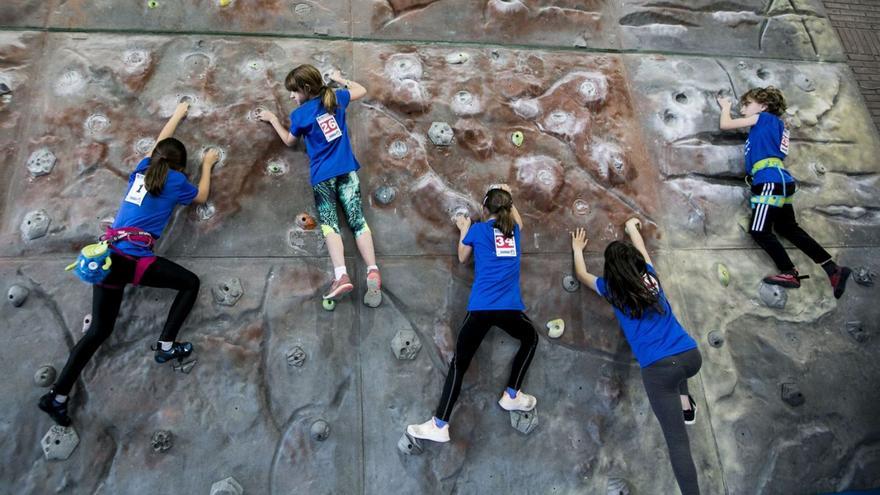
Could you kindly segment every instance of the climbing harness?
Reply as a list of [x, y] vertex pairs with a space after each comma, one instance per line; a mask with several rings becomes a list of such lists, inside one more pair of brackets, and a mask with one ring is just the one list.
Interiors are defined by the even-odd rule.
[[750, 179], [759, 171], [768, 168], [775, 168], [778, 172], [780, 176], [780, 182], [782, 186], [782, 195], [776, 195], [768, 194], [764, 195], [752, 195], [750, 201], [752, 209], [761, 204], [765, 204], [776, 207], [781, 207], [792, 202], [792, 198], [787, 195], [787, 188], [784, 173], [783, 163], [781, 159], [774, 157], [758, 160], [752, 167], [747, 182], [751, 186]]
[[84, 282], [108, 288], [120, 288], [124, 286], [102, 284], [110, 272], [112, 263], [111, 252], [135, 262], [135, 272], [131, 284], [137, 286], [148, 268], [157, 258], [153, 256], [135, 257], [124, 253], [114, 245], [121, 241], [126, 241], [136, 246], [153, 250], [155, 240], [151, 234], [141, 229], [134, 227], [125, 227], [117, 229], [108, 228], [100, 238], [98, 243], [88, 245], [83, 248], [75, 262], [64, 269], [68, 271], [72, 270]]

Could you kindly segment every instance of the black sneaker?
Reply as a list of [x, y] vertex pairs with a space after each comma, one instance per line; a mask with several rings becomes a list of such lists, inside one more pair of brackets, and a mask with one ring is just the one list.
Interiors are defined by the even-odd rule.
[[697, 406], [692, 396], [688, 394], [688, 398], [691, 408], [692, 409], [687, 410], [683, 410], [684, 421], [686, 425], [690, 425], [695, 423], [696, 412], [697, 410]]
[[65, 427], [70, 426], [71, 420], [67, 411], [67, 402], [61, 403], [54, 400], [55, 396], [55, 392], [51, 391], [41, 397], [38, 404], [39, 409], [45, 412], [59, 425]]
[[838, 266], [837, 268], [829, 277], [833, 290], [834, 297], [839, 300], [844, 293], [846, 288], [846, 284], [852, 272], [850, 268], [845, 266]]
[[182, 360], [191, 355], [193, 351], [193, 345], [189, 342], [174, 342], [170, 350], [166, 351], [162, 350], [160, 345], [158, 344], [154, 347], [155, 353], [155, 361], [161, 364], [173, 359]]

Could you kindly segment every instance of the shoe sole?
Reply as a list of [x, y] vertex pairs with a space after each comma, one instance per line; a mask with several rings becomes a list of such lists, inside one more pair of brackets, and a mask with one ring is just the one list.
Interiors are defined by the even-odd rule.
[[696, 420], [696, 416], [698, 409], [696, 405], [697, 404], [691, 403], [694, 414], [694, 419], [689, 421], [685, 419], [684, 423], [687, 425], [691, 425], [695, 424]]
[[323, 296], [323, 300], [336, 300], [342, 296], [352, 291], [354, 287], [353, 284], [349, 284], [343, 285], [338, 288], [334, 291], [327, 294]]
[[432, 438], [425, 436], [421, 436], [417, 434], [408, 426], [406, 430], [407, 434], [412, 437], [419, 440], [425, 440], [434, 442], [439, 443], [447, 443], [451, 440], [448, 438], [442, 439], [438, 439]]
[[510, 412], [514, 411], [523, 412], [528, 412], [534, 410], [537, 404], [537, 400], [532, 404], [530, 408], [526, 409], [517, 408], [513, 408], [509, 409], [502, 404], [500, 400], [499, 399], [498, 403], [501, 408], [506, 411]]
[[845, 291], [847, 282], [852, 272], [849, 268], [844, 267], [841, 271], [842, 273], [840, 280], [838, 283], [837, 287], [834, 288], [834, 295], [836, 299], [840, 299]]
[[377, 307], [381, 304], [382, 300], [382, 294], [378, 284], [368, 282], [368, 288], [364, 295], [363, 302], [366, 306], [373, 308]]
[[68, 427], [73, 423], [68, 416], [67, 422], [63, 421], [59, 421], [53, 413], [55, 411], [48, 408], [45, 408], [41, 401], [38, 405], [38, 408], [45, 413], [50, 416], [53, 421], [60, 426], [64, 427]]
[[779, 286], [785, 288], [794, 289], [798, 289], [801, 285], [798, 281], [798, 283], [775, 281], [766, 279], [762, 279], [765, 284]]

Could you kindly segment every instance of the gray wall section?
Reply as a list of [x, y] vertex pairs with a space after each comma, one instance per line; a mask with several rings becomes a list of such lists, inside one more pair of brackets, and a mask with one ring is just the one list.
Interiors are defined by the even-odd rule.
[[[782, 309], [770, 309], [758, 299], [759, 281], [773, 266], [741, 227], [749, 212], [740, 177], [743, 134], [718, 132], [716, 93], [740, 95], [751, 86], [774, 84], [786, 90], [794, 146], [787, 165], [802, 182], [796, 203], [800, 222], [843, 263], [877, 271], [879, 139], [819, 2], [620, 2], [420, 0], [283, 1], [109, 2], [12, 0], [0, 16], [0, 78], [13, 92], [0, 98], [0, 289], [19, 284], [31, 290], [23, 306], [0, 305], [7, 337], [0, 354], [5, 379], [0, 386], [0, 493], [104, 493], [161, 492], [206, 493], [213, 482], [232, 475], [251, 493], [601, 493], [622, 479], [634, 494], [677, 493], [663, 439], [644, 392], [637, 366], [607, 304], [586, 289], [564, 292], [561, 279], [572, 270], [567, 231], [578, 224], [589, 229], [588, 266], [601, 273], [602, 251], [633, 213], [646, 219], [645, 234], [677, 315], [701, 346], [703, 370], [691, 383], [700, 413], [689, 433], [703, 493], [813, 493], [880, 486], [876, 289], [851, 283], [844, 299], [834, 300], [823, 271], [797, 252], [791, 254], [808, 279]], [[44, 461], [39, 442], [51, 423], [36, 408], [35, 371], [45, 363], [61, 369], [90, 309], [89, 288], [61, 270], [115, 213], [128, 174], [184, 94], [194, 102], [177, 134], [188, 146], [193, 177], [202, 146], [220, 145], [226, 158], [215, 171], [210, 207], [179, 209], [158, 250], [201, 275], [202, 291], [181, 335], [197, 346], [189, 374], [154, 364], [150, 351], [172, 296], [165, 290], [130, 288], [114, 333], [86, 368], [71, 400], [80, 445], [67, 461]], [[427, 420], [436, 405], [473, 278], [472, 267], [457, 264], [451, 215], [461, 207], [475, 214], [487, 184], [509, 181], [528, 227], [523, 236], [522, 290], [541, 340], [524, 389], [538, 396], [538, 427], [526, 436], [496, 404], [517, 345], [501, 331], [490, 332], [476, 356], [452, 420], [452, 444], [427, 446], [419, 456], [403, 456], [396, 447], [406, 424]], [[293, 108], [282, 77], [300, 61], [341, 70], [369, 86], [370, 96], [350, 108], [348, 123], [358, 160], [366, 215], [375, 236], [386, 296], [379, 309], [366, 308], [356, 293], [327, 313], [319, 303], [331, 269], [320, 233], [297, 226], [297, 213], [314, 213], [304, 149], [287, 150], [252, 113], [258, 106], [285, 115]], [[399, 330], [415, 331], [423, 347], [413, 361], [396, 359], [390, 344]], [[33, 177], [26, 166], [29, 155], [45, 147], [58, 158], [50, 174]], [[40, 209], [52, 219], [44, 237], [22, 237], [26, 214]], [[237, 278], [245, 293], [233, 306], [218, 304], [212, 292]], [[456, 134], [451, 147], [436, 146], [426, 134], [434, 122], [447, 122]], [[348, 268], [362, 289], [365, 268], [345, 230]], [[164, 454], [152, 451], [149, 437], [160, 428], [174, 433], [174, 446]], [[782, 401], [782, 385], [799, 387], [806, 402], [796, 407]], [[549, 339], [545, 323], [559, 317], [567, 324], [561, 339]], [[394, 200], [384, 205], [374, 196], [381, 187], [394, 189]], [[311, 435], [316, 420], [330, 425], [325, 441]], [[719, 282], [718, 263], [730, 269], [730, 284]], [[709, 346], [709, 332], [724, 339], [720, 347]], [[526, 136], [521, 147], [510, 140], [517, 130]]]

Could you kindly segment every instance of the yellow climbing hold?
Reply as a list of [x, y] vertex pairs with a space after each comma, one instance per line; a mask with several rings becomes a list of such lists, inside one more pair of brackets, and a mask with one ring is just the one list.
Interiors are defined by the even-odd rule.
[[717, 274], [720, 282], [722, 286], [727, 287], [730, 282], [730, 274], [728, 268], [722, 263], [718, 263], [717, 268]]
[[153, 9], [157, 8], [159, 6], [159, 2], [155, 0], [149, 0], [147, 3], [148, 8]]
[[520, 131], [514, 131], [511, 136], [511, 140], [515, 146], [519, 147], [523, 145], [524, 140], [524, 136], [522, 132]]
[[231, 2], [231, 0], [219, 0], [219, 4], [221, 7], [225, 7], [229, 5]]
[[565, 326], [564, 324], [564, 320], [560, 319], [555, 319], [547, 322], [548, 336], [551, 338], [559, 338], [563, 334]]

